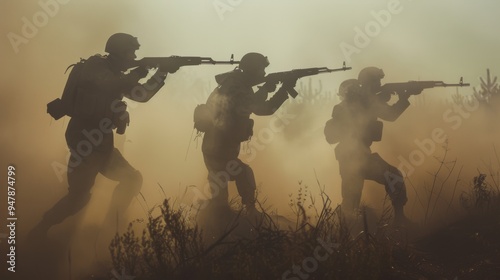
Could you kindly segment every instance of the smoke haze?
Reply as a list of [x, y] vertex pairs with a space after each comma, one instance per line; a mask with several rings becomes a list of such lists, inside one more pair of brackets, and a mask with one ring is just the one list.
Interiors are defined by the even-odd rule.
[[[273, 131], [273, 120], [278, 117], [252, 117], [256, 122], [253, 138], [241, 152], [240, 158], [250, 163], [255, 172], [260, 198], [283, 214], [290, 213], [288, 194], [296, 194], [299, 184], [308, 185], [314, 196], [319, 193], [316, 178], [335, 204], [340, 202], [340, 177], [332, 146], [327, 144], [323, 135], [323, 127], [334, 105], [340, 102], [337, 96], [338, 85], [345, 79], [356, 78], [361, 69], [368, 66], [381, 67], [385, 73], [384, 83], [413, 80], [436, 80], [457, 84], [460, 77], [471, 84], [471, 88], [459, 88], [458, 94], [472, 98], [473, 87], [478, 87], [488, 67], [494, 77], [500, 73], [500, 38], [496, 34], [500, 22], [498, 1], [380, 1], [266, 1], [262, 0], [232, 1], [221, 0], [187, 1], [67, 1], [41, 26], [23, 36], [25, 20], [34, 23], [34, 16], [44, 11], [40, 3], [60, 3], [55, 0], [35, 1], [1, 1], [2, 24], [0, 28], [2, 57], [0, 81], [0, 166], [5, 169], [8, 164], [16, 165], [17, 208], [20, 235], [24, 235], [56, 201], [66, 194], [67, 186], [64, 170], [68, 155], [64, 134], [69, 118], [53, 121], [46, 111], [46, 103], [60, 96], [68, 75], [63, 73], [69, 65], [97, 53], [104, 54], [104, 45], [109, 36], [120, 31], [138, 36], [141, 46], [137, 57], [178, 55], [211, 57], [216, 60], [228, 60], [233, 53], [237, 61], [247, 52], [260, 52], [269, 57], [268, 73], [299, 68], [319, 67], [340, 68], [344, 60], [353, 70], [301, 79], [296, 89], [320, 93], [314, 97], [287, 101], [281, 109], [289, 123]], [[201, 188], [207, 184], [207, 172], [202, 160], [201, 139], [194, 141], [192, 115], [195, 106], [204, 102], [216, 84], [214, 78], [216, 74], [232, 70], [233, 66], [186, 66], [167, 78], [166, 85], [150, 102], [142, 104], [128, 101], [131, 121], [125, 136], [116, 140], [125, 158], [145, 176], [142, 191], [145, 200], [138, 198], [131, 207], [131, 218], [146, 218], [145, 210], [160, 203], [165, 198], [161, 185], [167, 197], [180, 201], [188, 186]], [[415, 142], [431, 138], [433, 129], [442, 129], [448, 140], [446, 161], [458, 160], [451, 180], [455, 180], [462, 166], [460, 188], [468, 187], [470, 179], [480, 171], [489, 174], [489, 169], [499, 170], [494, 148], [499, 149], [498, 112], [488, 112], [479, 107], [460, 113], [456, 109], [451, 97], [457, 93], [455, 88], [436, 88], [410, 99], [411, 107], [394, 123], [384, 123], [383, 141], [371, 147], [391, 164], [398, 166], [403, 158], [409, 161], [412, 152], [421, 149]], [[435, 143], [435, 149], [414, 167], [408, 188], [410, 218], [421, 220], [424, 214], [416, 194], [424, 200], [443, 154], [442, 144]], [[83, 224], [100, 224], [115, 183], [99, 176], [94, 187], [92, 200], [79, 217]], [[380, 210], [385, 193], [382, 186], [366, 182], [362, 201]], [[382, 25], [375, 17], [388, 9], [388, 5], [396, 5], [398, 13], [392, 13]], [[364, 31], [375, 23], [379, 24], [361, 45], [356, 30]], [[451, 196], [451, 189], [445, 189], [443, 194], [445, 207]], [[12, 33], [24, 38], [22, 43], [12, 43]], [[234, 185], [230, 184], [230, 195], [236, 195]], [[352, 54], [342, 48], [348, 45]]]

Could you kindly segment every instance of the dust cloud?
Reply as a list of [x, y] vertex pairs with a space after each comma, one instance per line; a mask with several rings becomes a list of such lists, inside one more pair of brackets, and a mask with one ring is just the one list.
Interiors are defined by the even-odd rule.
[[[344, 1], [319, 1], [315, 4], [284, 1], [201, 1], [195, 4], [185, 1], [43, 1], [2, 2], [2, 59], [0, 81], [0, 132], [1, 166], [16, 165], [17, 213], [20, 221], [18, 233], [21, 238], [67, 190], [64, 171], [68, 156], [64, 135], [69, 118], [53, 121], [46, 112], [46, 104], [61, 95], [67, 76], [64, 72], [67, 66], [97, 53], [104, 54], [104, 44], [110, 35], [121, 31], [138, 36], [141, 46], [137, 57], [178, 55], [211, 57], [216, 60], [228, 60], [233, 53], [238, 61], [246, 52], [261, 52], [269, 57], [268, 73], [299, 68], [322, 67], [339, 68], [344, 60], [353, 70], [300, 79], [296, 87], [302, 96], [285, 102], [279, 116], [263, 117], [255, 116], [254, 138], [243, 145], [240, 158], [249, 163], [255, 171], [260, 199], [283, 214], [290, 213], [289, 194], [296, 195], [299, 187], [307, 185], [314, 197], [323, 187], [334, 203], [340, 203], [340, 178], [332, 147], [324, 141], [323, 128], [338, 100], [337, 87], [344, 79], [356, 78], [361, 68], [375, 65], [385, 71], [385, 82], [399, 82], [411, 80], [441, 80], [455, 84], [462, 75], [471, 88], [447, 88], [431, 89], [409, 99], [412, 105], [395, 123], [385, 123], [382, 141], [371, 146], [388, 162], [409, 171], [401, 159], [417, 162], [407, 180], [409, 201], [405, 210], [413, 220], [423, 221], [433, 180], [444, 154], [443, 145], [448, 149], [444, 166], [437, 180], [435, 191], [443, 186], [441, 197], [430, 202], [443, 207], [440, 218], [445, 219], [460, 209], [455, 202], [448, 208], [451, 197], [470, 187], [469, 181], [479, 173], [498, 173], [500, 142], [498, 123], [498, 108], [486, 109], [478, 104], [464, 106], [453, 101], [453, 95], [465, 96], [474, 102], [472, 87], [480, 87], [479, 77], [484, 77], [488, 67], [494, 77], [500, 73], [500, 38], [491, 34], [491, 27], [499, 25], [497, 1], [485, 1], [481, 4], [451, 1], [399, 1], [398, 11], [382, 24], [360, 45], [358, 30], [364, 31], [377, 22], [375, 15], [387, 10], [389, 1], [359, 1], [355, 4]], [[216, 74], [232, 70], [233, 66], [186, 66], [167, 78], [166, 85], [149, 103], [140, 104], [128, 100], [131, 122], [124, 137], [116, 138], [116, 144], [130, 163], [144, 175], [142, 194], [133, 204], [129, 212], [130, 219], [145, 219], [148, 210], [166, 198], [190, 204], [193, 185], [202, 190], [207, 183], [207, 172], [201, 155], [201, 139], [196, 140], [193, 133], [192, 113], [197, 104], [203, 103], [216, 85], [214, 78]], [[69, 222], [75, 224], [74, 232], [100, 226], [115, 183], [99, 175], [93, 190], [92, 200], [86, 208]], [[33, 23], [43, 10], [41, 2], [65, 3], [29, 36], [23, 35], [25, 20]], [[363, 202], [380, 210], [385, 193], [382, 186], [366, 182], [363, 194]], [[446, 134], [447, 144], [434, 142], [423, 149], [417, 143], [431, 139], [435, 128]], [[23, 42], [15, 46], [7, 35], [13, 33], [23, 37]], [[67, 226], [61, 225], [51, 231], [53, 236], [61, 236]], [[216, 10], [217, 2], [226, 3], [230, 9]], [[342, 48], [343, 42], [356, 50], [347, 54]], [[277, 126], [276, 118], [288, 120], [284, 126]], [[230, 195], [236, 195], [234, 184], [230, 184]], [[417, 151], [421, 151], [423, 158], [416, 158]]]

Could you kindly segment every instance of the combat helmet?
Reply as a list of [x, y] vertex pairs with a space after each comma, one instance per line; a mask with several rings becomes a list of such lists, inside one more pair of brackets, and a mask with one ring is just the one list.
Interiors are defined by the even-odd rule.
[[361, 85], [367, 85], [372, 84], [381, 80], [385, 75], [382, 69], [375, 67], [366, 67], [360, 71], [358, 76], [358, 80]]
[[130, 50], [135, 50], [139, 49], [140, 45], [137, 38], [125, 33], [114, 33], [116, 34], [111, 35], [107, 41], [106, 44], [105, 48], [105, 52], [109, 53], [110, 54], [122, 54]]
[[354, 95], [358, 94], [360, 89], [360, 84], [358, 80], [356, 79], [347, 79], [340, 84], [338, 94], [341, 100], [348, 99]]
[[259, 69], [267, 67], [269, 65], [269, 61], [267, 57], [259, 53], [257, 53], [251, 52], [246, 54], [242, 57], [238, 67], [240, 69], [244, 72], [253, 72]]

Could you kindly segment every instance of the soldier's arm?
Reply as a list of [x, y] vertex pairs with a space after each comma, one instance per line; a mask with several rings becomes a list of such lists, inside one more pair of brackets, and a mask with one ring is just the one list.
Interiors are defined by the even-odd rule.
[[124, 91], [124, 96], [134, 101], [143, 103], [148, 101], [164, 86], [166, 77], [167, 74], [162, 72], [157, 71], [146, 83], [142, 84], [136, 83], [131, 89]]
[[85, 64], [81, 76], [81, 86], [89, 86], [103, 92], [123, 92], [132, 88], [136, 85], [140, 79], [144, 77], [142, 73], [136, 70], [132, 70], [128, 75], [118, 75], [112, 72], [109, 66], [109, 62], [105, 58], [99, 57], [91, 57]]
[[410, 104], [407, 98], [403, 98], [400, 96], [398, 101], [392, 105], [388, 105], [387, 103], [383, 102], [378, 102], [376, 106], [377, 106], [378, 117], [384, 120], [389, 121], [394, 121], [408, 108]]
[[254, 98], [255, 102], [264, 102], [267, 100], [269, 92], [274, 92], [276, 89], [276, 84], [272, 82], [266, 82], [265, 84], [259, 87], [259, 91], [258, 89], [254, 94]]
[[263, 101], [255, 99], [251, 101], [250, 108], [251, 112], [257, 115], [262, 116], [272, 115], [288, 98], [288, 94], [286, 90], [282, 87], [268, 100]]

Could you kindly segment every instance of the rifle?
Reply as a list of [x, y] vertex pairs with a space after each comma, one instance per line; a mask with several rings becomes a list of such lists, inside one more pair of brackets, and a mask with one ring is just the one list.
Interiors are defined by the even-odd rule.
[[148, 68], [157, 68], [164, 70], [168, 70], [173, 67], [174, 68], [178, 67], [191, 65], [212, 64], [212, 65], [219, 64], [229, 64], [231, 65], [240, 63], [238, 61], [234, 61], [234, 55], [232, 54], [229, 61], [216, 61], [209, 57], [185, 57], [181, 56], [159, 57], [145, 57], [139, 60], [136, 60], [132, 67], [142, 66]]
[[470, 83], [463, 83], [463, 77], [461, 77], [458, 84], [448, 84], [441, 81], [413, 81], [397, 83], [390, 83], [384, 84], [381, 88], [381, 93], [390, 93], [410, 90], [415, 89], [424, 89], [438, 87], [459, 87], [470, 86]]
[[[338, 71], [342, 71], [351, 70], [353, 67], [346, 67], [345, 61], [342, 68], [332, 69], [325, 67], [314, 68], [296, 69], [289, 71], [272, 73], [267, 75], [264, 79], [264, 82], [268, 82], [277, 83], [282, 82], [289, 80], [295, 80], [303, 77], [308, 76], [316, 75], [322, 73], [329, 73]], [[286, 90], [290, 96], [294, 98], [299, 94], [294, 88], [291, 88]]]

